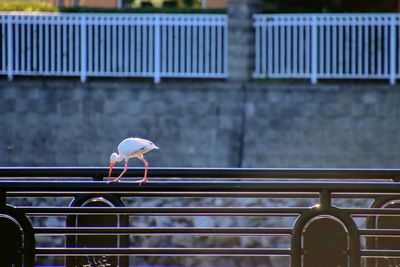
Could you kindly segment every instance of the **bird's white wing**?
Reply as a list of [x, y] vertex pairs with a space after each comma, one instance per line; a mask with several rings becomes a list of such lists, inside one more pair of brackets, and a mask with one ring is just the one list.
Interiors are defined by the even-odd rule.
[[143, 146], [149, 146], [153, 144], [152, 142], [146, 139], [139, 138], [135, 137], [137, 138], [132, 138], [134, 141], [142, 145]]
[[139, 142], [134, 138], [127, 138], [120, 143], [118, 147], [118, 151], [119, 153], [127, 156], [138, 151], [143, 149], [146, 146]]

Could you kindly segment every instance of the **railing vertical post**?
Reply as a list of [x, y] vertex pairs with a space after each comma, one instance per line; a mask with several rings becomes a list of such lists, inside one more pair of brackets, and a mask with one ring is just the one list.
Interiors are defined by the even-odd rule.
[[322, 190], [320, 193], [320, 202], [321, 208], [325, 209], [329, 209], [327, 208], [331, 207], [331, 196], [329, 191], [327, 190]]
[[311, 35], [312, 33], [311, 56], [311, 82], [312, 84], [316, 84], [317, 82], [317, 18], [314, 14], [312, 17], [312, 30]]
[[86, 37], [86, 18], [87, 17], [83, 16], [81, 18], [81, 82], [85, 82], [86, 80], [86, 63], [87, 57], [86, 50], [87, 52]]
[[390, 61], [390, 84], [393, 85], [396, 83], [396, 62], [397, 58], [396, 49], [396, 24], [395, 22], [396, 18], [393, 14], [391, 17], [390, 15], [390, 51], [390, 57], [389, 55]]
[[7, 36], [8, 42], [7, 41], [8, 47], [8, 77], [10, 81], [13, 80], [14, 56], [14, 52], [13, 33], [13, 24], [12, 26], [13, 20], [13, 16], [9, 15], [7, 18], [8, 28], [8, 38]]
[[5, 207], [6, 205], [6, 191], [4, 189], [0, 189], [0, 208]]
[[161, 42], [160, 33], [160, 15], [156, 15], [154, 23], [155, 29], [154, 51], [154, 81], [155, 83], [159, 83], [161, 79], [160, 70], [161, 59], [160, 54], [160, 46], [161, 48], [160, 40]]

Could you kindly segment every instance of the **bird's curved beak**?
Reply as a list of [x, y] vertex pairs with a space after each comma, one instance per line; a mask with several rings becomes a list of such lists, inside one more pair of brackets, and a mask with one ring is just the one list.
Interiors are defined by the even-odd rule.
[[109, 173], [108, 178], [112, 177], [111, 176], [112, 170], [115, 165], [115, 162], [111, 162], [109, 168]]

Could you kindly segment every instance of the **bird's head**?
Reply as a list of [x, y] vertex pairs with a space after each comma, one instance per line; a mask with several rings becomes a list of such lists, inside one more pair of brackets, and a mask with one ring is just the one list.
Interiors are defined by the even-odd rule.
[[116, 153], [112, 153], [110, 157], [110, 163], [109, 172], [109, 176], [107, 177], [111, 177], [112, 170], [115, 165], [116, 162], [119, 161], [119, 157], [120, 158], [118, 154]]

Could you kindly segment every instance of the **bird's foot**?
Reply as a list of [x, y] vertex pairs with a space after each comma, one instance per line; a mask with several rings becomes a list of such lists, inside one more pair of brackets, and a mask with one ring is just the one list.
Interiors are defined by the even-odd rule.
[[120, 178], [116, 178], [116, 179], [106, 182], [108, 183], [115, 183], [120, 182]]
[[149, 181], [148, 180], [147, 178], [144, 178], [135, 182], [139, 183], [139, 185], [145, 184]]

